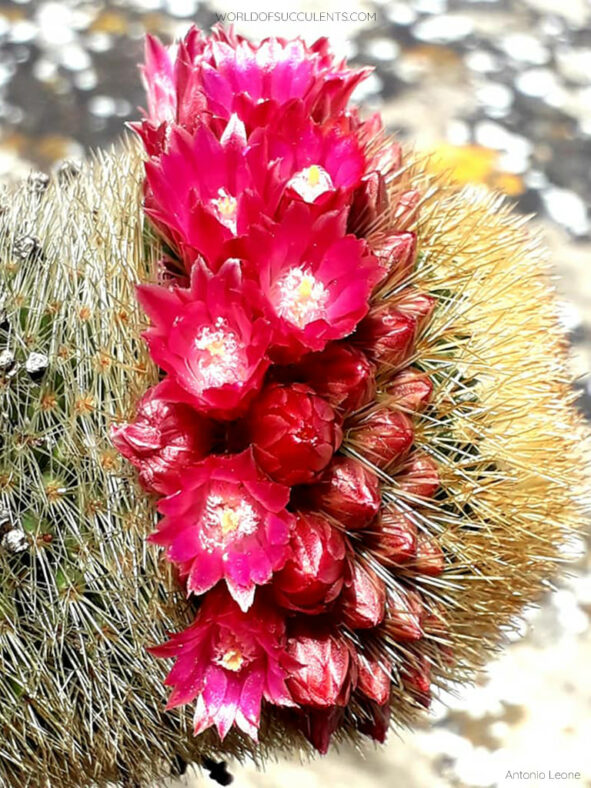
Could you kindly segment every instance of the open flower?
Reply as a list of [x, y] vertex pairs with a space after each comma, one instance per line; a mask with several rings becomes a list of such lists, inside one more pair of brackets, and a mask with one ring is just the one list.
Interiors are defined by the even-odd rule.
[[161, 386], [169, 399], [188, 403], [204, 414], [223, 420], [230, 420], [245, 409], [260, 386], [269, 363], [266, 353], [271, 333], [269, 323], [256, 308], [257, 294], [252, 282], [243, 281], [238, 262], [229, 260], [215, 276], [198, 264], [193, 268], [190, 289], [169, 289], [154, 285], [139, 285], [138, 297], [153, 326], [144, 333], [153, 360], [171, 376]]
[[194, 731], [196, 736], [214, 724], [222, 740], [234, 724], [256, 741], [260, 719], [261, 704], [263, 699], [275, 705], [286, 706], [295, 705], [286, 687], [285, 678], [299, 666], [286, 653], [285, 622], [277, 610], [263, 599], [258, 598], [246, 615], [241, 610], [221, 586], [208, 594], [198, 612], [194, 622], [182, 632], [172, 635], [167, 643], [149, 649], [153, 655], [163, 658], [177, 658], [164, 683], [173, 687], [167, 706], [168, 710], [197, 700], [194, 717]]
[[148, 390], [139, 404], [134, 422], [112, 427], [111, 440], [122, 455], [138, 468], [140, 481], [147, 490], [168, 495], [178, 490], [184, 471], [202, 460], [211, 446], [213, 426], [209, 420], [203, 418], [189, 405], [168, 401], [162, 394], [162, 384]]
[[301, 99], [307, 113], [316, 121], [322, 121], [343, 111], [354, 87], [371, 73], [369, 69], [352, 70], [335, 58], [325, 37], [308, 46], [300, 39], [266, 38], [259, 44], [255, 44], [220, 26], [213, 27], [211, 39], [203, 37], [200, 30], [193, 26], [178, 45], [166, 47], [151, 35], [147, 37], [145, 65], [142, 71], [148, 99], [148, 113], [146, 119], [136, 127], [152, 155], [160, 153], [166, 144], [166, 126], [174, 122], [192, 131], [197, 116], [208, 115], [214, 123], [216, 118], [227, 119], [236, 111], [250, 128], [277, 114], [281, 107], [296, 99]]
[[289, 555], [288, 544], [294, 517], [284, 509], [289, 499], [289, 489], [268, 480], [257, 468], [250, 449], [237, 455], [211, 456], [194, 468], [186, 471], [181, 492], [162, 500], [158, 510], [165, 515], [158, 525], [157, 531], [149, 537], [150, 541], [167, 547], [167, 558], [181, 566], [189, 593], [202, 594], [224, 578], [231, 594], [244, 611], [252, 604], [256, 586], [268, 583], [274, 571], [282, 567]]
[[205, 259], [209, 267], [216, 270], [224, 259], [229, 256], [229, 242], [236, 236], [246, 231], [254, 221], [260, 222], [262, 214], [273, 216], [283, 190], [283, 184], [278, 175], [278, 163], [270, 162], [264, 149], [259, 145], [248, 145], [244, 125], [233, 115], [219, 139], [203, 121], [192, 134], [177, 127], [170, 132], [167, 152], [146, 163], [146, 188], [145, 210], [160, 231], [180, 256], [188, 271], [199, 254]]
[[372, 288], [381, 276], [379, 264], [364, 241], [344, 233], [345, 214], [337, 212], [329, 212], [315, 220], [312, 207], [303, 202], [292, 202], [280, 223], [266, 229], [259, 227], [253, 228], [245, 246], [245, 273], [258, 283], [274, 319], [273, 358], [283, 362], [296, 360], [307, 350], [322, 350], [330, 340], [343, 338], [352, 332], [368, 310], [368, 301]]

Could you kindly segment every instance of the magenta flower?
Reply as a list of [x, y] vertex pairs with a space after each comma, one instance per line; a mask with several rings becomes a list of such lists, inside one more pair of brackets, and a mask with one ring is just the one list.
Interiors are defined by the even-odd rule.
[[187, 579], [187, 593], [203, 594], [224, 578], [232, 596], [245, 611], [252, 605], [256, 586], [269, 582], [274, 571], [282, 568], [289, 555], [288, 543], [295, 517], [285, 509], [290, 493], [289, 488], [268, 480], [257, 467], [252, 456], [252, 450], [248, 449], [240, 454], [220, 456], [212, 455], [192, 469], [185, 472], [181, 491], [161, 501], [159, 511], [164, 515], [150, 541], [167, 547], [167, 557], [180, 566]]
[[273, 215], [280, 199], [283, 187], [278, 175], [279, 163], [269, 161], [266, 150], [260, 145], [248, 145], [244, 126], [234, 114], [227, 124], [219, 140], [204, 122], [191, 134], [177, 127], [170, 132], [167, 152], [146, 164], [146, 212], [166, 239], [178, 253], [188, 270], [200, 254], [215, 271], [227, 257], [231, 256], [231, 239], [247, 231], [253, 222], [261, 223], [263, 214]]
[[169, 495], [179, 490], [182, 475], [185, 470], [203, 459], [211, 447], [214, 426], [188, 405], [169, 401], [163, 395], [163, 384], [158, 384], [147, 392], [139, 403], [135, 421], [111, 428], [111, 440], [122, 455], [138, 468], [140, 483], [149, 491]]
[[369, 75], [370, 69], [351, 70], [341, 61], [336, 61], [325, 37], [308, 46], [300, 39], [267, 38], [257, 45], [218, 26], [213, 29], [211, 38], [207, 39], [193, 26], [178, 45], [165, 47], [155, 38], [148, 36], [143, 76], [148, 98], [148, 117], [136, 126], [151, 155], [160, 153], [166, 144], [166, 126], [175, 123], [193, 131], [196, 117], [208, 115], [214, 124], [217, 117], [226, 120], [235, 112], [250, 127], [264, 123], [266, 119], [276, 115], [284, 105], [295, 99], [301, 99], [307, 113], [318, 123], [342, 113], [354, 88]]
[[322, 350], [330, 340], [343, 338], [352, 332], [368, 310], [368, 301], [372, 288], [381, 275], [379, 263], [364, 241], [344, 234], [345, 214], [332, 211], [315, 220], [312, 207], [302, 202], [293, 202], [287, 209], [281, 222], [268, 229], [253, 227], [249, 239], [244, 242], [246, 275], [258, 282], [270, 312], [274, 317], [273, 358], [282, 362], [296, 360], [308, 350]]
[[164, 683], [173, 687], [166, 709], [171, 709], [197, 700], [194, 717], [194, 730], [195, 736], [215, 724], [221, 739], [225, 737], [231, 727], [235, 725], [256, 741], [263, 699], [277, 706], [295, 706], [284, 681], [298, 665], [286, 652], [285, 622], [274, 607], [259, 597], [245, 615], [223, 588], [217, 588], [206, 596], [193, 623], [184, 631], [172, 635], [167, 643], [149, 649], [155, 657], [168, 658], [175, 657], [176, 661]]
[[153, 326], [144, 333], [153, 360], [171, 376], [162, 383], [162, 389], [169, 399], [188, 403], [203, 413], [224, 420], [233, 419], [247, 408], [251, 399], [260, 387], [269, 362], [266, 353], [271, 335], [270, 325], [256, 305], [260, 299], [253, 282], [243, 281], [239, 263], [229, 260], [215, 276], [199, 264], [193, 268], [190, 287], [169, 289], [154, 285], [139, 285], [138, 297]]

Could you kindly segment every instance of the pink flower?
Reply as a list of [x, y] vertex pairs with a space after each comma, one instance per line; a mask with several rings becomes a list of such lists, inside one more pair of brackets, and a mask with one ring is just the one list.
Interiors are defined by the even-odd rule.
[[399, 564], [416, 557], [417, 541], [417, 527], [409, 515], [392, 507], [386, 507], [381, 513], [374, 532], [371, 537], [371, 542], [373, 550], [377, 555], [382, 563], [389, 564]]
[[255, 457], [260, 467], [275, 481], [291, 486], [313, 482], [327, 466], [342, 440], [342, 433], [339, 422], [334, 411], [328, 403], [305, 385], [296, 383], [288, 386], [272, 382], [266, 386], [254, 403], [248, 415], [248, 429]]
[[197, 27], [192, 27], [180, 43], [167, 48], [150, 35], [147, 39], [143, 77], [148, 96], [148, 119], [135, 126], [146, 142], [150, 155], [158, 154], [166, 144], [166, 124], [176, 123], [192, 131], [197, 115], [209, 114], [214, 124], [216, 118], [227, 119], [235, 112], [251, 127], [277, 115], [281, 107], [294, 100], [302, 100], [306, 113], [319, 123], [343, 111], [354, 88], [370, 73], [370, 69], [352, 70], [344, 66], [344, 61], [336, 61], [326, 39], [319, 39], [309, 47], [300, 39], [267, 38], [257, 45], [221, 27], [214, 27], [211, 38], [205, 38]]
[[211, 446], [213, 427], [212, 423], [202, 417], [186, 404], [171, 402], [162, 396], [162, 383], [150, 389], [140, 401], [134, 422], [112, 427], [111, 440], [122, 455], [138, 468], [140, 481], [147, 490], [168, 495], [178, 490], [184, 471], [202, 460]]
[[270, 481], [257, 468], [250, 449], [237, 455], [211, 456], [192, 469], [185, 472], [181, 491], [161, 501], [159, 511], [164, 515], [150, 541], [167, 547], [167, 558], [180, 566], [187, 579], [188, 593], [202, 594], [224, 578], [231, 594], [244, 611], [252, 604], [256, 586], [267, 583], [274, 572], [282, 567], [289, 555], [288, 544], [294, 516], [285, 510], [290, 492], [288, 488]]
[[381, 275], [378, 261], [369, 250], [365, 242], [350, 235], [344, 235], [345, 213], [329, 212], [316, 219], [309, 204], [295, 201], [289, 206], [281, 222], [268, 229], [254, 227], [245, 246], [245, 268], [251, 278], [258, 283], [274, 318], [273, 358], [283, 362], [296, 360], [307, 350], [322, 350], [330, 340], [340, 339], [351, 333], [368, 310], [368, 300], [373, 286]]
[[424, 410], [429, 402], [433, 391], [433, 383], [428, 375], [412, 367], [407, 367], [395, 375], [388, 387], [387, 391], [391, 404], [412, 412], [420, 412]]
[[329, 604], [336, 599], [342, 588], [344, 578], [346, 547], [345, 541], [338, 529], [330, 525], [322, 516], [301, 512], [296, 515], [296, 523], [292, 534], [290, 546], [291, 554], [283, 569], [275, 575], [273, 583], [276, 599], [282, 607], [311, 614], [324, 612]]
[[200, 123], [192, 135], [177, 127], [170, 132], [167, 152], [146, 164], [146, 190], [145, 211], [181, 258], [188, 271], [199, 255], [203, 256], [210, 268], [215, 271], [225, 259], [231, 256], [231, 239], [247, 231], [253, 222], [261, 223], [264, 214], [274, 215], [284, 187], [278, 176], [279, 162], [270, 162], [261, 145], [248, 145], [244, 125], [233, 115], [219, 140], [205, 123]]
[[198, 264], [193, 268], [190, 289], [169, 289], [154, 285], [139, 285], [138, 299], [152, 321], [152, 326], [144, 335], [149, 345], [151, 356], [170, 376], [161, 386], [169, 399], [188, 403], [204, 414], [223, 420], [231, 420], [244, 411], [260, 386], [269, 364], [266, 354], [271, 331], [269, 324], [257, 307], [257, 292], [252, 283], [242, 279], [239, 264], [229, 260], [215, 276]]
[[154, 656], [164, 658], [177, 658], [164, 683], [173, 687], [166, 709], [170, 709], [187, 704], [197, 699], [194, 717], [194, 734], [198, 735], [214, 724], [222, 740], [234, 724], [256, 741], [260, 719], [262, 699], [276, 705], [295, 706], [284, 681], [298, 665], [286, 653], [285, 623], [280, 614], [263, 599], [257, 598], [247, 614], [241, 611], [223, 588], [217, 588], [206, 596], [193, 623], [182, 632], [172, 635], [167, 643], [148, 649]]

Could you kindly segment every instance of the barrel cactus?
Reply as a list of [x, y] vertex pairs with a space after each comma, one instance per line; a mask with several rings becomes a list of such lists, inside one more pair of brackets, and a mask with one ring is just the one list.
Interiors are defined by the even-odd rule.
[[[538, 239], [496, 195], [458, 188], [388, 140], [375, 118], [363, 125], [345, 101], [362, 75], [334, 62], [325, 43], [267, 42], [258, 48], [220, 30], [209, 44], [192, 31], [175, 52], [149, 41], [146, 72], [151, 112], [136, 138], [50, 178], [35, 174], [3, 199], [0, 234], [0, 412], [3, 423], [0, 462], [0, 666], [3, 783], [29, 786], [138, 785], [227, 754], [260, 760], [283, 751], [325, 751], [330, 741], [384, 740], [388, 726], [414, 724], [435, 690], [470, 680], [555, 574], [585, 513], [586, 434], [571, 394], [565, 344]], [[248, 135], [272, 122], [260, 107], [280, 105], [286, 96], [310, 110], [308, 147], [318, 132], [334, 135], [328, 148], [316, 147], [319, 163], [302, 160], [286, 175], [270, 221], [241, 234], [236, 195], [222, 189], [203, 199], [224, 143], [239, 162]], [[236, 573], [212, 563], [221, 533], [227, 562], [243, 562], [235, 533], [251, 536], [255, 527], [241, 508], [222, 508], [204, 552], [194, 544], [206, 484], [234, 485], [239, 479], [273, 526], [274, 543], [264, 543], [255, 565]], [[246, 366], [223, 366], [228, 336], [218, 336], [220, 295], [231, 296], [230, 321], [254, 308], [266, 284], [236, 292], [236, 275], [258, 276], [279, 259], [264, 308], [234, 329], [248, 328], [252, 351]], [[281, 246], [294, 250], [323, 212], [345, 212], [346, 228], [325, 216], [322, 233], [326, 256], [311, 268], [282, 269]], [[247, 62], [273, 76], [241, 86], [229, 122], [223, 107], [235, 65]], [[172, 329], [203, 301], [213, 322], [211, 331], [171, 342]], [[330, 282], [319, 281], [334, 241], [333, 271], [347, 300], [326, 316]], [[252, 690], [255, 649], [265, 650], [268, 682]], [[219, 684], [239, 687], [243, 700], [225, 697]], [[248, 225], [261, 206], [253, 198], [244, 215]], [[348, 157], [354, 147], [363, 166], [355, 175]]]

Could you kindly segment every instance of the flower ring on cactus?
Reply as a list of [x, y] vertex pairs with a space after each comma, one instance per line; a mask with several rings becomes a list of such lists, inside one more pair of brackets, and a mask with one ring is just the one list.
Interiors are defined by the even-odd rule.
[[[0, 337], [6, 346], [0, 366], [0, 411], [11, 413], [1, 452], [0, 571], [9, 580], [0, 589], [1, 730], [0, 784], [56, 786], [161, 783], [183, 765], [225, 755], [263, 759], [288, 748], [326, 752], [332, 739], [359, 745], [363, 734], [383, 742], [390, 724], [414, 724], [436, 688], [473, 676], [497, 645], [500, 634], [550, 582], [587, 504], [584, 431], [572, 405], [563, 335], [535, 243], [497, 198], [460, 191], [386, 135], [379, 115], [363, 118], [348, 96], [369, 71], [347, 69], [322, 39], [314, 44], [270, 38], [257, 45], [218, 27], [207, 37], [193, 27], [170, 49], [149, 37], [145, 73], [149, 111], [137, 128], [145, 149], [128, 142], [83, 164], [75, 178], [28, 180], [3, 204], [0, 240]], [[43, 276], [22, 249], [23, 238], [42, 253]], [[167, 678], [155, 657], [175, 659]], [[27, 357], [45, 360], [34, 376]]]

